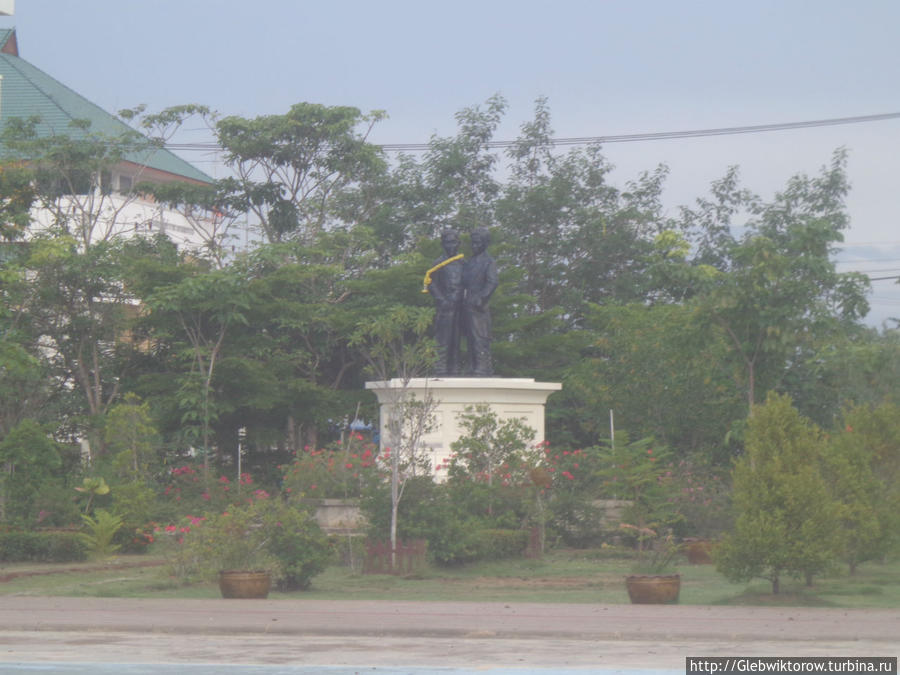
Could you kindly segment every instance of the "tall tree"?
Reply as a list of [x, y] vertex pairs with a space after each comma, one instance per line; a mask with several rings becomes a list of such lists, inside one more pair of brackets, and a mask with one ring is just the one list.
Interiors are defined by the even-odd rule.
[[310, 244], [316, 235], [333, 224], [336, 214], [334, 203], [343, 190], [383, 168], [380, 151], [366, 140], [373, 126], [385, 116], [380, 110], [365, 115], [355, 108], [338, 106], [332, 107], [308, 103], [297, 103], [284, 115], [270, 115], [249, 119], [232, 116], [220, 120], [216, 125], [217, 137], [226, 154], [226, 161], [237, 177], [231, 183], [234, 204], [240, 204], [255, 217], [267, 241], [278, 242], [291, 239]]
[[613, 411], [616, 426], [640, 436], [654, 436], [680, 454], [698, 451], [715, 453], [717, 460], [723, 460], [723, 441], [733, 420], [744, 418], [743, 400], [734, 389], [732, 371], [728, 364], [728, 342], [719, 330], [710, 331], [694, 307], [676, 304], [630, 305], [593, 307], [587, 322], [591, 339], [580, 351], [581, 358], [570, 362], [566, 370], [563, 390], [548, 401], [549, 426], [554, 443], [565, 440], [584, 445], [595, 443], [597, 438], [608, 434], [609, 410]]
[[533, 120], [523, 125], [520, 136], [508, 151], [511, 176], [498, 200], [496, 214], [503, 240], [502, 257], [507, 266], [516, 269], [516, 290], [530, 300], [518, 310], [530, 314], [559, 311], [565, 319], [566, 329], [580, 324], [587, 302], [625, 302], [643, 299], [648, 291], [645, 272], [655, 235], [661, 224], [661, 192], [666, 170], [662, 167], [629, 183], [624, 191], [616, 188], [607, 181], [611, 167], [597, 144], [561, 155], [553, 150], [549, 108], [545, 99], [538, 99]]
[[[846, 153], [837, 150], [830, 165], [814, 178], [797, 174], [769, 204], [737, 187], [734, 172], [714, 186], [714, 201], [701, 201], [696, 210], [684, 209], [680, 223], [696, 245], [696, 254], [692, 261], [693, 274], [685, 290], [708, 319], [728, 336], [733, 360], [742, 372], [742, 386], [750, 408], [767, 391], [778, 386], [791, 360], [802, 359], [813, 337], [836, 331], [864, 316], [868, 309], [865, 297], [867, 279], [858, 273], [838, 273], [831, 257], [848, 223], [843, 201], [848, 189], [846, 174]], [[736, 219], [747, 218], [738, 230]]]
[[234, 265], [223, 270], [199, 271], [182, 281], [156, 290], [147, 300], [147, 304], [160, 322], [160, 326], [168, 325], [178, 332], [167, 337], [182, 343], [177, 352], [189, 365], [188, 371], [182, 376], [178, 395], [183, 413], [182, 421], [188, 431], [193, 430], [191, 441], [199, 443], [203, 449], [204, 465], [208, 475], [212, 423], [217, 415], [213, 387], [214, 377], [230, 331], [236, 326], [247, 324], [246, 314], [253, 302], [247, 279], [240, 266]]

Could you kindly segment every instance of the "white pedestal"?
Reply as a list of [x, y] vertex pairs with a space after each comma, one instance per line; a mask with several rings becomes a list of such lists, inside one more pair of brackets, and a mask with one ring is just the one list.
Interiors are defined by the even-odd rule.
[[[435, 403], [432, 431], [424, 436], [422, 444], [431, 454], [432, 469], [450, 461], [450, 445], [462, 435], [457, 416], [469, 407], [485, 404], [502, 420], [517, 418], [536, 431], [535, 443], [543, 442], [545, 433], [545, 406], [548, 396], [562, 387], [560, 383], [535, 382], [532, 378], [461, 378], [417, 378], [410, 380], [404, 392], [403, 383], [400, 379], [367, 382], [365, 386], [376, 394], [380, 405], [380, 425], [382, 446], [389, 444], [385, 432], [392, 407], [404, 393], [422, 402], [428, 394]], [[441, 481], [446, 472], [437, 471], [436, 478]]]

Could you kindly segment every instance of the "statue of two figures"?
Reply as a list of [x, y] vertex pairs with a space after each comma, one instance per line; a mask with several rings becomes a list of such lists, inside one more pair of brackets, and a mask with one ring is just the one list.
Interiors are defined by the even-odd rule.
[[[457, 230], [447, 229], [440, 234], [444, 254], [426, 276], [426, 288], [437, 304], [434, 328], [438, 349], [438, 359], [434, 375], [447, 377], [457, 376], [492, 377], [493, 371], [490, 351], [491, 335], [491, 317], [488, 303], [498, 284], [498, 275], [495, 260], [487, 253], [490, 237], [487, 229], [482, 228], [471, 232], [472, 257], [465, 259], [459, 254], [460, 238]], [[465, 338], [468, 363], [465, 368], [461, 361], [461, 341]]]

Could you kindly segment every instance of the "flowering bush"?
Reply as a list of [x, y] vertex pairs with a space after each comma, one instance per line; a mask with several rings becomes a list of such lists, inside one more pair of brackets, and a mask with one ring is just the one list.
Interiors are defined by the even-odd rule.
[[286, 589], [305, 589], [313, 576], [323, 571], [331, 555], [327, 539], [312, 516], [308, 512], [277, 497], [271, 497], [263, 490], [258, 490], [244, 502], [220, 513], [186, 517], [177, 524], [171, 524], [157, 529], [157, 540], [170, 562], [175, 575], [187, 579], [199, 578], [212, 579], [222, 570], [263, 570], [271, 572], [279, 585]]
[[154, 524], [152, 538], [152, 552], [164, 554], [173, 576], [189, 580], [199, 575], [199, 571], [202, 564], [199, 550], [195, 547], [189, 547], [185, 545], [185, 538], [193, 529], [200, 525], [206, 520], [205, 516], [186, 515], [179, 519], [177, 523], [164, 525]]
[[229, 506], [239, 502], [259, 487], [248, 472], [242, 472], [236, 480], [221, 473], [216, 478], [216, 473], [211, 473], [209, 479], [204, 479], [202, 467], [187, 463], [170, 470], [168, 482], [163, 491], [162, 498], [174, 513], [213, 511], [223, 511]]
[[282, 467], [284, 492], [292, 497], [325, 498], [359, 498], [365, 486], [378, 472], [380, 459], [376, 444], [365, 441], [362, 435], [352, 434], [344, 445], [339, 441], [323, 449], [315, 449], [308, 447], [295, 453], [296, 457], [289, 465]]

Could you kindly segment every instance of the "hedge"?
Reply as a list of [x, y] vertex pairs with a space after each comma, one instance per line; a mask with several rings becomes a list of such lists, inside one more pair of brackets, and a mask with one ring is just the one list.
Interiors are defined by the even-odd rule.
[[46, 563], [82, 561], [87, 559], [87, 553], [83, 544], [79, 540], [74, 532], [63, 531], [43, 532], [11, 531], [0, 533], [0, 562], [39, 562]]

